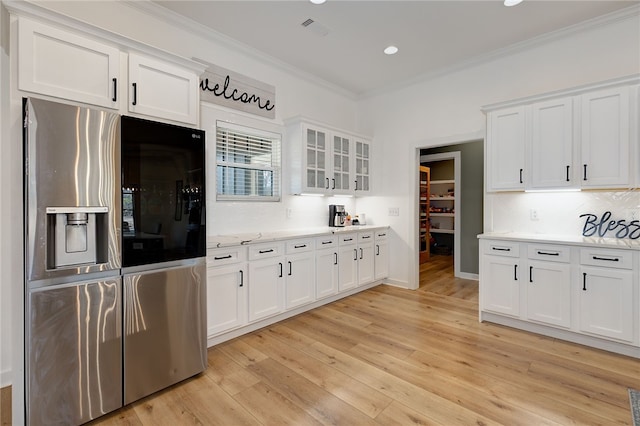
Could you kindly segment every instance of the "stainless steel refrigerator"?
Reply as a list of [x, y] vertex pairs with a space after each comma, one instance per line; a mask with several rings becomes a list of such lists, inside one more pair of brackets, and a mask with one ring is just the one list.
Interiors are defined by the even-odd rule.
[[[205, 274], [203, 245], [189, 252], [189, 256], [156, 257], [123, 269], [123, 240], [148, 237], [124, 221], [122, 200], [127, 200], [126, 215], [132, 212], [129, 196], [122, 183], [121, 130], [122, 117], [115, 113], [32, 98], [24, 100], [25, 205], [25, 413], [28, 424], [82, 424], [135, 400], [206, 369], [205, 302]], [[182, 228], [204, 233], [204, 218], [195, 226], [186, 221]], [[156, 228], [155, 241], [172, 238]], [[154, 169], [155, 159], [149, 157], [142, 167]], [[178, 235], [180, 225], [165, 225]], [[157, 139], [158, 147], [167, 141]], [[185, 203], [183, 195], [174, 198]], [[173, 222], [179, 222], [174, 210]]]
[[122, 406], [122, 297], [120, 224], [121, 220], [120, 181], [120, 117], [114, 113], [80, 108], [36, 99], [28, 99], [25, 103], [25, 241], [26, 245], [25, 342], [25, 367], [26, 415], [29, 425], [82, 423]]

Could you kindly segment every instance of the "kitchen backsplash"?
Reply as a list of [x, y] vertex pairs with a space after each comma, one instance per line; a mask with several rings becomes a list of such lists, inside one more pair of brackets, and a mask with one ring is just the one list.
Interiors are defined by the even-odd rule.
[[[510, 232], [578, 236], [582, 235], [585, 222], [588, 218], [579, 216], [587, 214], [592, 214], [598, 216], [598, 223], [606, 212], [611, 212], [611, 220], [621, 220], [630, 221], [635, 219], [640, 220], [640, 190], [628, 190], [625, 191], [548, 192], [502, 193], [487, 193], [485, 200], [485, 232]], [[615, 237], [615, 232], [607, 232], [607, 237]]]

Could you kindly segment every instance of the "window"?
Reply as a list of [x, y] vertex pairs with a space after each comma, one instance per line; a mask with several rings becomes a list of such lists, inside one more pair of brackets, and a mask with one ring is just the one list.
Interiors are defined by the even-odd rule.
[[281, 135], [256, 129], [234, 125], [230, 123], [216, 121], [216, 174], [217, 200], [235, 200], [280, 201], [281, 145]]

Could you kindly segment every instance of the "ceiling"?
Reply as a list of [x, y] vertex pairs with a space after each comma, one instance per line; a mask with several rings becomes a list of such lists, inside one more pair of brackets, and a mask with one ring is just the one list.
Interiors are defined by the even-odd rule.
[[[270, 0], [252, 1], [155, 0], [158, 4], [243, 44], [250, 51], [258, 51], [289, 67], [308, 73], [356, 96], [361, 97], [456, 68], [523, 45], [529, 40], [629, 7], [637, 8], [640, 1], [590, 0], [526, 0], [515, 7], [504, 7], [501, 0], [441, 0], [388, 1], [376, 0], [328, 0], [324, 5], [315, 5], [306, 0], [274, 1]], [[400, 51], [394, 56], [383, 55], [383, 49], [390, 44], [396, 45]], [[315, 21], [306, 28], [301, 24], [309, 19]]]

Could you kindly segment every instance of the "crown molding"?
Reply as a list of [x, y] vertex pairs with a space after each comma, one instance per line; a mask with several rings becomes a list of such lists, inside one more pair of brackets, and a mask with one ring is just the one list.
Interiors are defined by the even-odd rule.
[[333, 92], [354, 101], [358, 99], [358, 95], [352, 91], [348, 89], [320, 78], [315, 75], [302, 70], [252, 47], [212, 29], [204, 25], [157, 4], [150, 0], [123, 0], [122, 2], [133, 8], [137, 9], [165, 22], [170, 25], [178, 26], [200, 37], [217, 42], [228, 48], [242, 53], [250, 57], [275, 68]]
[[451, 66], [425, 73], [417, 77], [384, 88], [366, 92], [358, 96], [359, 101], [405, 88], [431, 80], [457, 71], [491, 62], [501, 58], [525, 51], [532, 48], [559, 40], [575, 34], [617, 22], [635, 18], [640, 28], [640, 3], [597, 17], [551, 32], [481, 55], [459, 62]]

